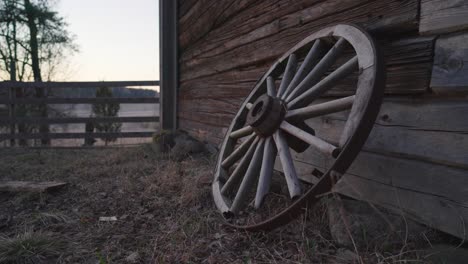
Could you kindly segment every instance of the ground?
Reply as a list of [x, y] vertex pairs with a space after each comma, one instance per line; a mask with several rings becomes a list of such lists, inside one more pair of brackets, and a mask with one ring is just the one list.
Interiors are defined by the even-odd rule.
[[[176, 158], [158, 153], [150, 144], [142, 147], [71, 150], [0, 150], [0, 180], [51, 180], [68, 182], [68, 186], [55, 192], [38, 194], [30, 193], [0, 193], [0, 263], [213, 263], [353, 263], [353, 258], [360, 259], [360, 263], [407, 263], [406, 259], [425, 264], [424, 251], [413, 248], [411, 244], [384, 249], [378, 246], [359, 252], [336, 245], [330, 234], [325, 204], [321, 204], [291, 224], [267, 233], [249, 233], [230, 229], [223, 224], [223, 220], [212, 202], [210, 186], [215, 159], [207, 154], [201, 154]], [[117, 221], [100, 221], [99, 217], [117, 217]]]

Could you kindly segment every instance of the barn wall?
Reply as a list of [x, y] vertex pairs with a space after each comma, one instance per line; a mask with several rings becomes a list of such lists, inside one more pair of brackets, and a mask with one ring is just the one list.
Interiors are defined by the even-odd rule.
[[[245, 97], [274, 60], [312, 32], [330, 24], [346, 22], [357, 23], [367, 28], [382, 46], [386, 60], [387, 80], [385, 100], [373, 131], [363, 151], [336, 190], [351, 196], [370, 201], [405, 212], [408, 216], [462, 238], [465, 234], [463, 222], [468, 223], [468, 188], [468, 167], [468, 92], [467, 65], [468, 51], [463, 45], [468, 39], [467, 7], [463, 1], [449, 0], [324, 0], [272, 1], [240, 0], [179, 0], [179, 68], [178, 121], [179, 127], [200, 139], [220, 144], [230, 122]], [[312, 121], [314, 126], [327, 132], [329, 141], [335, 141], [343, 120], [338, 114]], [[296, 154], [295, 158], [304, 178], [309, 177], [313, 168], [319, 168], [328, 162], [314, 157], [314, 153], [309, 151], [304, 154]], [[349, 94], [351, 84], [345, 83], [333, 91], [332, 96], [343, 96]]]

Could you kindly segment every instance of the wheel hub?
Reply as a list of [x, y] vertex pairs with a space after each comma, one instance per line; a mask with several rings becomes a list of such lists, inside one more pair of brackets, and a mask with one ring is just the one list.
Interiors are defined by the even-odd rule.
[[247, 122], [254, 130], [258, 135], [265, 137], [272, 135], [279, 127], [284, 118], [286, 112], [286, 108], [284, 103], [280, 99], [272, 97], [266, 94], [259, 97], [253, 104], [247, 116]]

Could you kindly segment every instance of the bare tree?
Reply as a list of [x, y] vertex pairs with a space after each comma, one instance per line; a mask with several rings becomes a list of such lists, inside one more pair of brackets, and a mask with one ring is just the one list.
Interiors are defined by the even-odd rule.
[[[67, 54], [75, 52], [77, 49], [74, 44], [73, 37], [67, 29], [67, 25], [63, 18], [53, 10], [54, 1], [48, 0], [0, 0], [0, 10], [1, 14], [0, 23], [0, 78], [12, 80], [27, 81], [33, 80], [39, 82], [43, 81], [43, 69], [47, 69], [46, 76], [48, 81], [51, 80], [56, 68], [53, 66], [64, 60]], [[29, 92], [27, 93], [21, 89], [16, 90], [16, 97], [30, 96], [34, 96], [39, 98], [46, 97], [49, 92], [38, 87], [33, 93]], [[32, 112], [44, 117], [48, 116], [48, 109], [46, 105], [39, 105], [38, 107], [25, 109], [18, 109], [18, 112], [24, 114]], [[44, 133], [48, 133], [49, 129], [48, 125], [40, 125], [39, 132]], [[44, 146], [50, 143], [49, 139], [44, 139], [40, 141]], [[19, 133], [24, 132], [25, 127], [18, 126]], [[34, 131], [37, 127], [30, 127]]]

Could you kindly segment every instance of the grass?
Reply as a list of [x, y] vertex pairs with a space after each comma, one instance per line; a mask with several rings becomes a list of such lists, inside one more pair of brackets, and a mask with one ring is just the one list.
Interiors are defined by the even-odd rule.
[[46, 227], [55, 224], [67, 224], [72, 222], [73, 220], [62, 212], [38, 212], [31, 215], [31, 219], [28, 220], [28, 223], [24, 223], [27, 225], [41, 225]]
[[[7, 227], [0, 227], [0, 263], [125, 263], [127, 257], [138, 251], [139, 263], [329, 263], [333, 259], [337, 259], [342, 246], [337, 245], [330, 234], [326, 202], [320, 203], [290, 224], [267, 233], [248, 233], [227, 228], [212, 201], [211, 192], [212, 171], [215, 159], [201, 155], [189, 156], [182, 160], [155, 153], [149, 145], [133, 148], [89, 150], [55, 150], [0, 152], [0, 180], [58, 180], [68, 182], [68, 187], [56, 193], [23, 197], [0, 195], [0, 212], [6, 212], [10, 219]], [[418, 247], [404, 240], [399, 246], [382, 248], [377, 245], [367, 245], [366, 249], [355, 253], [359, 259], [357, 263], [404, 263], [407, 259], [424, 264], [424, 254], [417, 251]], [[114, 222], [99, 222], [99, 216], [116, 216], [118, 220]]]
[[14, 237], [0, 236], [0, 263], [16, 263], [20, 264], [45, 262], [52, 259], [56, 259], [60, 256], [64, 249], [65, 244], [58, 238], [46, 233], [29, 231], [26, 231]]

